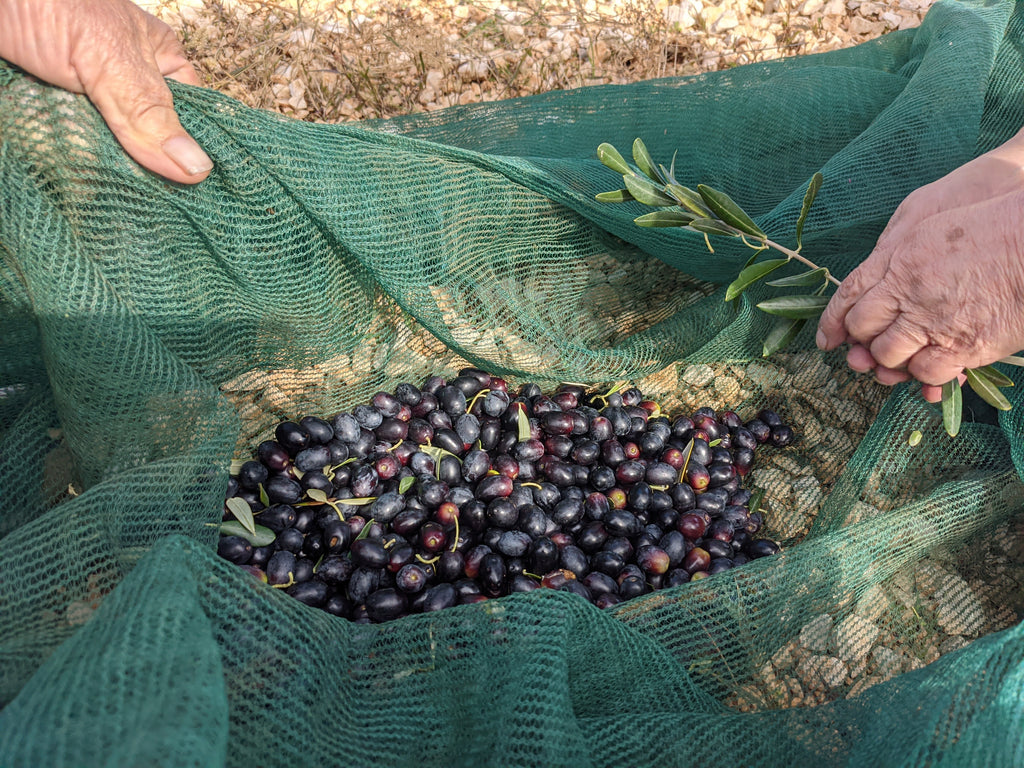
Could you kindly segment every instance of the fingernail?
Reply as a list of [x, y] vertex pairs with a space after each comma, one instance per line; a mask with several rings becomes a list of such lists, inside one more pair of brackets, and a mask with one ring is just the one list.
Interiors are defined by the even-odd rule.
[[188, 175], [195, 176], [206, 172], [212, 169], [213, 165], [211, 160], [195, 141], [186, 136], [175, 136], [164, 142], [162, 146], [163, 151]]
[[827, 340], [825, 335], [822, 330], [818, 330], [816, 334], [816, 343], [819, 348], [824, 350], [826, 346]]

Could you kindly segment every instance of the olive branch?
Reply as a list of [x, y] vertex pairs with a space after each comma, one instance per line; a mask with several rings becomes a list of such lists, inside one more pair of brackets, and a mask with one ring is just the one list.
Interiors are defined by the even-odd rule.
[[[725, 193], [703, 184], [698, 184], [695, 190], [679, 184], [675, 177], [675, 156], [669, 168], [655, 164], [642, 140], [637, 137], [632, 148], [633, 167], [610, 143], [602, 143], [596, 150], [602, 164], [623, 175], [624, 188], [595, 195], [598, 201], [612, 203], [634, 201], [659, 209], [633, 219], [637, 225], [647, 227], [678, 227], [701, 233], [712, 254], [711, 235], [738, 238], [755, 252], [726, 290], [725, 301], [733, 301], [749, 288], [792, 261], [797, 261], [808, 269], [790, 276], [764, 282], [774, 288], [805, 288], [809, 290], [769, 298], [756, 304], [757, 308], [778, 318], [763, 342], [763, 356], [767, 357], [792, 343], [809, 319], [820, 316], [829, 302], [828, 288], [841, 285], [827, 268], [817, 265], [801, 254], [803, 228], [810, 209], [824, 181], [819, 171], [812, 176], [804, 196], [795, 231], [796, 248], [790, 249], [768, 238], [747, 213]], [[992, 366], [964, 369], [967, 384], [984, 400], [998, 410], [1010, 410], [1012, 406], [1000, 388], [1013, 386], [1013, 381]], [[941, 407], [944, 428], [952, 438], [958, 434], [962, 417], [962, 392], [959, 378], [942, 385]], [[769, 249], [777, 252], [785, 258], [759, 259]], [[1022, 365], [1024, 358], [1013, 356], [999, 362]]]

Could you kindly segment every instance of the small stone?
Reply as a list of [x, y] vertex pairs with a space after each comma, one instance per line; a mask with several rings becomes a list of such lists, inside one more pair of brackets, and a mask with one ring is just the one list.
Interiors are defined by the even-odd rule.
[[720, 376], [714, 379], [714, 387], [717, 395], [726, 403], [737, 402], [739, 398], [740, 386], [739, 382], [734, 378], [730, 376]]
[[803, 16], [813, 16], [819, 14], [824, 5], [824, 0], [805, 0], [799, 7], [798, 13]]
[[938, 624], [949, 635], [976, 636], [983, 628], [986, 622], [985, 612], [978, 598], [963, 579], [951, 573], [934, 594], [935, 605], [935, 617]]
[[801, 645], [806, 649], [817, 652], [825, 652], [829, 646], [829, 642], [831, 638], [833, 629], [833, 620], [829, 614], [821, 614], [815, 618], [801, 629], [799, 636]]
[[855, 613], [867, 621], [874, 622], [883, 616], [889, 608], [889, 599], [884, 590], [878, 585], [871, 585], [856, 602], [855, 609]]
[[820, 483], [815, 476], [803, 476], [793, 481], [793, 508], [795, 513], [811, 517], [817, 513], [823, 499], [823, 494]]
[[848, 667], [839, 659], [834, 657], [821, 655], [808, 655], [797, 665], [797, 673], [805, 688], [811, 691], [821, 692], [836, 688], [844, 684], [848, 674]]
[[885, 22], [879, 21], [872, 21], [861, 16], [854, 16], [849, 23], [849, 32], [854, 35], [863, 36], [874, 38], [883, 34], [886, 30], [886, 26]]
[[902, 661], [900, 655], [889, 648], [882, 646], [876, 646], [871, 652], [871, 659], [875, 666], [875, 674], [883, 680], [888, 680], [900, 673], [902, 665]]
[[837, 657], [850, 664], [859, 662], [866, 658], [879, 634], [879, 629], [870, 622], [856, 614], [852, 614], [840, 622], [835, 628], [835, 645]]
[[715, 379], [715, 375], [714, 370], [708, 365], [702, 364], [688, 366], [683, 372], [681, 377], [683, 381], [692, 386], [697, 387], [705, 387], [711, 384]]
[[69, 604], [65, 613], [65, 619], [70, 626], [79, 626], [85, 624], [92, 616], [95, 610], [90, 604], [84, 601], [76, 601]]
[[711, 23], [708, 30], [713, 34], [717, 34], [738, 27], [740, 23], [736, 10], [731, 8], [727, 8], [716, 18]]

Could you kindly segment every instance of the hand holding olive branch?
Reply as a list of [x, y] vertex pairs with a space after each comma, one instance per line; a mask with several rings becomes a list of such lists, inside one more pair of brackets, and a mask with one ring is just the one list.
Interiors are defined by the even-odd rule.
[[[603, 164], [623, 175], [625, 188], [597, 195], [598, 200], [606, 202], [636, 201], [660, 209], [634, 219], [639, 226], [680, 227], [702, 233], [711, 252], [710, 235], [738, 237], [755, 252], [725, 293], [729, 302], [793, 259], [808, 267], [807, 271], [765, 283], [774, 287], [812, 289], [807, 293], [789, 294], [762, 301], [756, 307], [779, 318], [764, 341], [763, 354], [768, 356], [788, 345], [797, 335], [808, 320], [821, 314], [829, 304], [828, 287], [842, 285], [826, 268], [816, 265], [800, 253], [804, 223], [822, 182], [822, 174], [816, 173], [810, 181], [796, 227], [796, 249], [789, 249], [770, 239], [740, 207], [725, 194], [705, 185], [698, 185], [696, 191], [681, 185], [675, 179], [674, 160], [671, 168], [654, 164], [643, 142], [638, 137], [632, 146], [635, 168], [627, 163], [613, 146], [607, 143], [599, 146], [597, 155]], [[964, 369], [967, 382], [982, 398], [1001, 411], [1012, 407], [999, 388], [1013, 385], [1012, 381], [990, 365]], [[959, 432], [962, 408], [959, 377], [942, 386], [943, 421], [947, 432], [953, 437]], [[784, 258], [758, 260], [768, 249], [780, 253]], [[1020, 358], [1007, 358], [1003, 361], [1016, 363]]]

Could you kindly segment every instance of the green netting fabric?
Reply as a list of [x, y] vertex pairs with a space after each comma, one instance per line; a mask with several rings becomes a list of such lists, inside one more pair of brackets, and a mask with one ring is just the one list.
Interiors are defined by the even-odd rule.
[[[807, 336], [791, 352], [760, 360], [765, 321], [748, 303], [726, 305], [720, 287], [749, 255], [743, 247], [719, 242], [712, 256], [699, 235], [634, 227], [635, 207], [597, 204], [593, 194], [619, 185], [594, 155], [602, 140], [626, 149], [637, 135], [684, 180], [725, 189], [770, 233], [792, 233], [807, 181], [819, 169], [826, 181], [805, 229], [804, 248], [842, 275], [865, 257], [894, 208], [910, 191], [1008, 138], [1024, 124], [1024, 4], [939, 0], [921, 26], [851, 49], [687, 78], [591, 88], [356, 125], [311, 125], [252, 110], [206, 89], [173, 88], [183, 122], [217, 162], [210, 179], [191, 189], [164, 183], [128, 160], [87, 101], [5, 68], [0, 77], [0, 765], [504, 765], [1018, 765], [1024, 762], [1024, 605], [1020, 585], [1024, 401], [992, 424], [981, 417], [950, 441], [934, 411], [904, 386], [891, 393], [846, 371], [840, 356], [820, 356]], [[768, 525], [785, 546], [784, 554], [602, 612], [573, 595], [545, 590], [376, 626], [350, 624], [259, 584], [214, 552], [229, 461], [244, 456], [283, 417], [333, 414], [401, 381], [452, 371], [467, 362], [522, 382], [633, 380], [670, 406], [778, 407], [801, 433], [801, 441], [754, 471], [771, 502]], [[926, 433], [915, 449], [905, 439], [913, 426]]]

